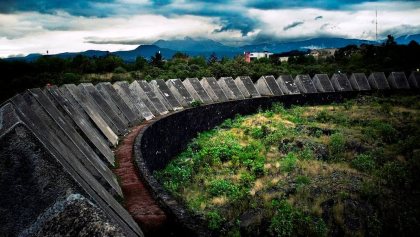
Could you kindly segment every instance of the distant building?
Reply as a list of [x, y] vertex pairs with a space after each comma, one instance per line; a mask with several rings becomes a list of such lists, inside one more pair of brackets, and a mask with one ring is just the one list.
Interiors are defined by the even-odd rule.
[[265, 52], [244, 52], [245, 60], [247, 62], [251, 62], [251, 61], [263, 58], [269, 58], [274, 54], [267, 51], [263, 51]]
[[316, 49], [310, 50], [309, 54], [307, 55], [310, 55], [317, 59], [331, 57], [329, 56], [334, 56], [335, 52], [339, 49], [335, 48], [326, 48], [324, 49]]

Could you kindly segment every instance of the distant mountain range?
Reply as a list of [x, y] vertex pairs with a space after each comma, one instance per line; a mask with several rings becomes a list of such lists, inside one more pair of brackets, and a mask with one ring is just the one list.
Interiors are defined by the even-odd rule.
[[[150, 45], [141, 45], [133, 50], [112, 52], [106, 51], [90, 50], [82, 52], [68, 53], [62, 53], [54, 55], [63, 58], [69, 58], [80, 54], [91, 57], [100, 57], [109, 54], [119, 55], [123, 60], [128, 62], [133, 61], [139, 56], [149, 59], [156, 53], [160, 51], [164, 58], [171, 58], [177, 52], [182, 52], [192, 56], [200, 55], [208, 58], [213, 52], [219, 57], [231, 57], [248, 52], [254, 52], [267, 51], [275, 53], [281, 53], [296, 50], [302, 50], [326, 48], [340, 48], [348, 45], [375, 44], [380, 44], [380, 42], [356, 39], [334, 38], [316, 38], [307, 40], [287, 42], [270, 42], [258, 44], [247, 45], [236, 47], [227, 46], [221, 43], [208, 39], [195, 39], [187, 37], [181, 40], [159, 40]], [[414, 35], [401, 36], [395, 39], [398, 44], [407, 44], [413, 40], [420, 43], [420, 34]], [[10, 58], [6, 60], [26, 60], [30, 61], [35, 60], [41, 56], [41, 54], [30, 54], [24, 57]]]

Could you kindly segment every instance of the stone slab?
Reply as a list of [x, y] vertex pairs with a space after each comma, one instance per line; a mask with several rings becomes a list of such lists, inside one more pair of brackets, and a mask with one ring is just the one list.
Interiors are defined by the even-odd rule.
[[[110, 165], [114, 165], [114, 155], [110, 148], [107, 146], [108, 140], [100, 134], [100, 132], [90, 120], [88, 116], [79, 108], [73, 104], [78, 102], [72, 101], [67, 98], [73, 99], [71, 96], [67, 97], [63, 96], [61, 92], [58, 88], [54, 86], [46, 89], [47, 94], [53, 103], [55, 102], [55, 107], [68, 115], [69, 117], [74, 123], [73, 127], [77, 126], [79, 132], [84, 134], [82, 136], [87, 138], [91, 146], [97, 148], [93, 150], [95, 150], [100, 157]], [[69, 119], [67, 123], [72, 123]]]
[[287, 95], [294, 94], [300, 94], [300, 92], [292, 77], [289, 75], [280, 75], [276, 80], [283, 93], [283, 94]]
[[213, 101], [202, 86], [197, 78], [186, 78], [183, 82], [183, 83], [187, 90], [188, 90], [195, 100], [201, 101], [202, 103], [207, 104], [213, 103]]
[[160, 114], [163, 115], [169, 113], [169, 111], [166, 107], [154, 92], [150, 85], [145, 81], [144, 80], [140, 80], [138, 81], [137, 81], [142, 90], [143, 90], [149, 99], [153, 104]]
[[[79, 87], [73, 84], [67, 84], [62, 87], [66, 87], [73, 96], [77, 102], [81, 105], [83, 109], [88, 110], [96, 114], [96, 115], [101, 117], [112, 130], [116, 135], [121, 135], [125, 134], [123, 126], [113, 121], [109, 114], [105, 112], [104, 111], [96, 102], [87, 91], [86, 91], [81, 87]], [[89, 113], [91, 112], [86, 112]]]
[[149, 84], [152, 88], [156, 95], [161, 97], [161, 101], [166, 101], [166, 103], [170, 108], [167, 109], [175, 110], [174, 111], [183, 109], [182, 105], [180, 103], [177, 99], [172, 93], [168, 86], [166, 85], [165, 81], [161, 79], [156, 79], [158, 80], [152, 80]]
[[264, 96], [278, 96], [283, 95], [283, 93], [275, 80], [273, 76], [263, 76], [259, 78], [256, 83], [256, 87], [260, 94]]
[[110, 126], [98, 112], [93, 105], [90, 104], [88, 99], [80, 93], [79, 94], [78, 89], [75, 85], [67, 84], [60, 87], [61, 92], [66, 96], [71, 97], [75, 98], [74, 99], [96, 125], [96, 126], [114, 147], [118, 144], [118, 137], [117, 135]]
[[172, 93], [175, 97], [180, 103], [183, 107], [191, 107], [191, 103], [195, 100], [193, 98], [185, 87], [180, 79], [168, 79], [170, 80], [166, 81], [166, 84]]
[[[142, 231], [128, 213], [96, 180], [75, 156], [71, 149], [60, 139], [60, 134], [54, 133], [45, 120], [41, 119], [37, 113], [32, 108], [30, 102], [18, 95], [9, 100], [13, 106], [8, 107], [8, 115], [4, 115], [5, 111], [2, 108], [0, 122], [5, 117], [16, 117], [15, 121], [23, 121], [15, 123], [6, 130], [0, 130], [0, 140], [2, 147], [8, 147], [1, 150], [1, 159], [9, 159], [8, 163], [13, 164], [13, 168], [7, 167], [7, 173], [1, 172], [1, 177], [12, 178], [18, 184], [13, 184], [7, 192], [2, 192], [0, 195], [10, 195], [2, 199], [1, 206], [8, 200], [13, 200], [6, 210], [6, 213], [11, 213], [17, 218], [10, 218], [15, 222], [19, 221], [18, 228], [27, 228], [30, 223], [23, 221], [28, 219], [28, 213], [32, 221], [42, 213], [57, 200], [63, 199], [63, 196], [76, 192], [81, 192], [86, 194], [94, 204], [98, 205], [111, 220], [119, 225], [128, 236], [143, 236]], [[13, 234], [18, 232], [15, 227]], [[5, 166], [1, 166], [2, 172]], [[11, 212], [8, 208], [13, 208]]]
[[261, 97], [261, 96], [255, 87], [254, 84], [249, 76], [238, 76], [235, 80], [235, 82], [237, 86], [245, 97], [248, 98], [252, 98]]
[[313, 78], [313, 83], [316, 88], [318, 92], [333, 92], [335, 91], [327, 74], [316, 74]]
[[413, 71], [410, 75], [408, 79], [409, 84], [411, 88], [420, 88], [420, 72], [418, 71]]
[[387, 79], [390, 86], [394, 89], [410, 89], [410, 87], [405, 74], [404, 72], [391, 72]]
[[140, 86], [138, 82], [136, 81], [134, 81], [130, 84], [128, 84], [130, 92], [135, 101], [142, 101], [154, 116], [162, 115], [161, 114], [152, 102], [147, 95]]
[[86, 95], [89, 96], [93, 99], [97, 106], [103, 113], [107, 115], [118, 128], [124, 134], [128, 132], [128, 122], [125, 118], [124, 116], [120, 116], [109, 104], [102, 95], [98, 93], [98, 92], [95, 88], [91, 83], [82, 83], [78, 85], [80, 91], [84, 91], [88, 94]]
[[358, 91], [362, 91], [371, 90], [371, 88], [365, 74], [363, 73], [352, 73], [352, 74], [349, 79], [350, 83], [352, 86], [353, 90]]
[[229, 100], [224, 92], [217, 82], [217, 80], [213, 77], [203, 77], [200, 82], [203, 87], [214, 102], [224, 102]]
[[335, 90], [335, 91], [339, 92], [344, 91], [351, 91], [353, 90], [349, 81], [346, 75], [341, 73], [336, 73], [332, 76], [331, 81], [333, 86]]
[[113, 85], [114, 88], [121, 97], [130, 108], [136, 113], [140, 116], [142, 116], [144, 119], [149, 120], [154, 118], [154, 116], [152, 113], [142, 101], [132, 97], [129, 87], [128, 83], [120, 81], [121, 82], [115, 82]]
[[297, 75], [294, 80], [295, 84], [297, 85], [299, 89], [302, 94], [317, 93], [317, 90], [314, 85], [310, 76], [306, 74], [302, 75]]
[[390, 87], [385, 75], [384, 72], [372, 72], [368, 78], [368, 81], [371, 87], [372, 88], [378, 90], [383, 90], [390, 89]]
[[[49, 127], [55, 126], [57, 130], [61, 131], [68, 137], [62, 137], [62, 139], [69, 138], [64, 141], [69, 142], [67, 146], [79, 151], [77, 157], [82, 164], [90, 171], [93, 176], [112, 193], [116, 193], [122, 197], [122, 192], [116, 178], [112, 172], [108, 167], [97, 155], [74, 128], [70, 122], [69, 124], [64, 116], [56, 107], [50, 99], [38, 88], [28, 90], [29, 93], [25, 94], [27, 101], [31, 101], [34, 108], [41, 113], [41, 108], [43, 109], [42, 114], [44, 114], [44, 121], [49, 121]], [[34, 103], [36, 99], [38, 103]], [[47, 113], [50, 116], [46, 116]], [[113, 191], [110, 191], [111, 187]]]
[[245, 98], [239, 89], [236, 85], [232, 77], [221, 77], [218, 81], [219, 86], [220, 86], [225, 94], [228, 98], [230, 100], [236, 100], [245, 99]]
[[134, 113], [130, 108], [124, 101], [114, 88], [111, 83], [107, 82], [103, 82], [96, 84], [96, 88], [103, 97], [105, 97], [110, 98], [107, 100], [112, 100], [117, 108], [119, 109], [130, 123], [130, 125], [133, 125], [139, 122], [143, 119], [142, 116], [140, 116]]
[[87, 113], [85, 109], [82, 106], [66, 88], [60, 87], [59, 90], [63, 97], [64, 97], [71, 102], [73, 107], [78, 109], [77, 110], [81, 113], [80, 114], [85, 117], [86, 121], [90, 121], [108, 142], [106, 143], [112, 146], [116, 146], [118, 143], [118, 137], [106, 123], [101, 117], [96, 115], [93, 113]]
[[113, 114], [113, 116], [117, 116], [119, 120], [123, 123], [124, 127], [126, 128], [130, 126], [130, 121], [126, 118], [124, 114], [117, 106], [111, 98], [107, 92], [103, 93], [103, 94], [98, 91], [100, 90], [96, 88], [93, 84], [89, 83], [83, 83], [80, 85], [83, 85], [87, 91], [96, 100], [100, 101], [99, 103], [105, 104], [105, 110], [107, 111], [111, 111]]

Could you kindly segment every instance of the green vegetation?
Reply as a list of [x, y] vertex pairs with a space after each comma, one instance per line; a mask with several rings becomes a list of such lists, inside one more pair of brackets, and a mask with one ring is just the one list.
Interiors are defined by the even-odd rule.
[[397, 95], [388, 97], [363, 96], [340, 104], [284, 108], [281, 104], [274, 104], [271, 109], [248, 116], [237, 116], [233, 119], [229, 119], [214, 129], [200, 134], [189, 144], [188, 148], [168, 164], [166, 168], [155, 173], [156, 177], [173, 196], [183, 202], [189, 210], [204, 217], [210, 230], [216, 235], [227, 236], [247, 236], [251, 235], [272, 236], [369, 236], [392, 235], [415, 236], [420, 229], [420, 186], [418, 181], [420, 174], [420, 95]]
[[255, 81], [262, 75], [271, 75], [278, 76], [282, 74], [290, 74], [294, 76], [298, 74], [308, 74], [312, 76], [317, 73], [333, 74], [338, 71], [345, 73], [360, 72], [369, 73], [375, 71], [382, 71], [386, 73], [393, 71], [403, 71], [408, 72], [416, 70], [420, 64], [420, 45], [414, 41], [407, 45], [386, 44], [382, 46], [364, 45], [359, 46], [351, 45], [341, 48], [332, 57], [316, 59], [312, 56], [307, 56], [303, 53], [299, 56], [291, 56], [287, 62], [281, 62], [277, 60], [262, 59], [246, 63], [242, 55], [232, 59], [224, 58], [220, 59], [213, 55], [207, 60], [203, 57], [191, 57], [183, 53], [177, 53], [171, 58], [163, 58], [159, 53], [149, 60], [139, 57], [134, 62], [125, 62], [116, 55], [108, 54], [101, 57], [89, 57], [81, 55], [65, 59], [52, 56], [43, 56], [32, 62], [18, 61], [12, 61], [0, 59], [0, 69], [2, 76], [0, 95], [0, 102], [27, 88], [42, 87], [48, 84], [58, 85], [69, 83], [89, 82], [96, 83], [103, 81], [138, 80], [145, 80], [179, 78], [197, 77], [198, 78], [212, 76], [218, 78], [224, 76], [230, 76], [234, 77], [248, 75]]

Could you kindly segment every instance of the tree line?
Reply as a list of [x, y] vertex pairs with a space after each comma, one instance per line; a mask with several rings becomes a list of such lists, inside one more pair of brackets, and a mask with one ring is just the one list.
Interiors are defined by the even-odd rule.
[[[420, 68], [420, 46], [415, 40], [406, 45], [397, 45], [392, 36], [388, 36], [388, 40], [383, 45], [351, 45], [338, 49], [333, 56], [318, 59], [310, 55], [301, 54], [297, 56], [290, 56], [287, 62], [281, 62], [277, 59], [264, 58], [247, 63], [242, 55], [232, 58], [218, 58], [216, 54], [212, 54], [208, 59], [201, 56], [192, 57], [184, 53], [178, 52], [169, 59], [165, 59], [158, 52], [149, 60], [139, 56], [134, 62], [125, 62], [118, 56], [111, 54], [100, 57], [88, 57], [81, 54], [71, 58], [61, 58], [53, 56], [43, 56], [33, 61], [15, 61], [0, 59], [0, 70], [2, 74], [0, 94], [0, 102], [28, 88], [42, 87], [48, 84], [59, 85], [69, 83], [89, 82], [96, 83], [103, 80], [113, 81], [122, 80], [144, 80], [197, 77], [198, 78], [210, 76], [215, 77], [249, 75], [255, 82], [261, 75], [271, 75], [278, 76], [282, 74], [289, 74], [293, 76], [300, 74], [308, 74], [312, 75], [320, 73], [332, 74], [339, 71], [343, 73], [361, 72], [368, 73], [375, 71], [382, 71], [386, 73], [393, 71], [403, 71], [407, 73]], [[112, 73], [112, 77], [107, 79], [100, 77], [89, 77], [85, 75], [94, 74], [100, 74]]]

